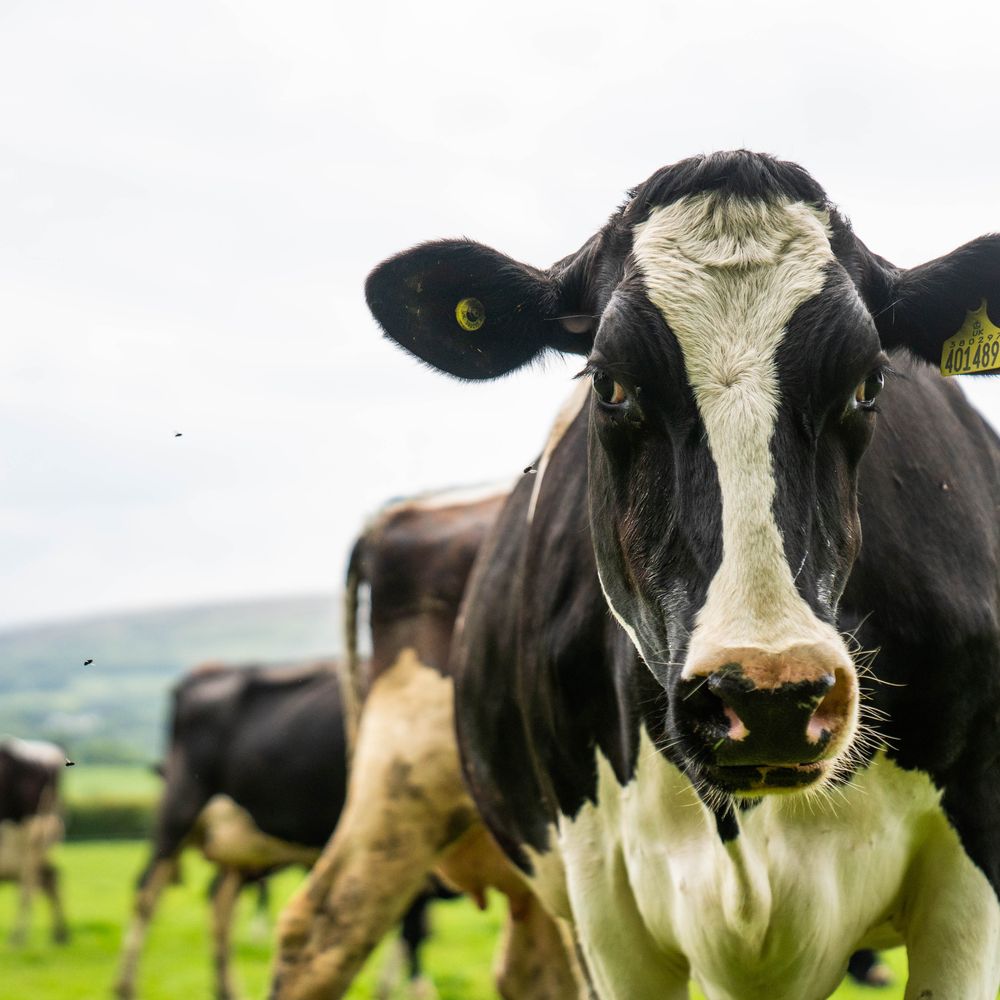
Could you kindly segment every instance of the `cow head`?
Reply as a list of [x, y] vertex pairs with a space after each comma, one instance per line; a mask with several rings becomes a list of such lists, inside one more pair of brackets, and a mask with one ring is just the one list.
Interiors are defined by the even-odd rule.
[[904, 272], [870, 253], [801, 167], [739, 151], [684, 161], [655, 173], [582, 249], [542, 272], [477, 244], [457, 241], [425, 244], [382, 263], [367, 281], [368, 304], [389, 336], [433, 367], [465, 379], [495, 378], [552, 349], [584, 355], [593, 390], [589, 411], [589, 497], [595, 557], [607, 603], [670, 698], [665, 735], [676, 746], [689, 773], [701, 786], [744, 796], [822, 783], [846, 760], [858, 727], [858, 682], [854, 665], [836, 625], [837, 605], [861, 543], [857, 506], [856, 472], [876, 423], [877, 398], [891, 370], [886, 352], [902, 347], [937, 364], [943, 343], [984, 298], [1000, 320], [1000, 237], [984, 237], [930, 264]]

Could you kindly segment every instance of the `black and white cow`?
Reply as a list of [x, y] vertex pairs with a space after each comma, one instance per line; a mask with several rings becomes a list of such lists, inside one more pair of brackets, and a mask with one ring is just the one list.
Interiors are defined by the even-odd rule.
[[[176, 878], [182, 850], [194, 846], [218, 869], [210, 890], [215, 996], [230, 1000], [238, 994], [232, 977], [230, 938], [236, 902], [244, 886], [265, 886], [267, 877], [288, 866], [312, 867], [336, 825], [343, 807], [347, 776], [343, 682], [336, 661], [322, 660], [303, 664], [238, 666], [208, 663], [189, 672], [174, 689], [170, 744], [162, 775], [166, 781], [153, 832], [152, 856], [139, 880], [132, 919], [124, 937], [116, 990], [118, 997], [134, 998], [142, 948], [161, 893]], [[426, 910], [431, 900], [455, 895], [436, 886], [428, 887], [424, 868], [402, 908], [402, 953], [414, 996], [431, 990], [421, 968], [420, 949], [428, 934]]]
[[18, 885], [20, 895], [17, 919], [10, 935], [11, 944], [22, 945], [27, 938], [33, 897], [40, 888], [49, 899], [52, 911], [52, 937], [57, 944], [68, 941], [68, 931], [59, 888], [59, 873], [49, 857], [52, 847], [61, 840], [64, 832], [59, 799], [59, 777], [67, 761], [63, 751], [52, 743], [8, 737], [0, 741], [0, 881], [11, 881]]
[[346, 782], [345, 724], [341, 707], [341, 684], [334, 661], [323, 660], [305, 664], [243, 666], [206, 664], [189, 672], [174, 688], [168, 753], [163, 769], [165, 784], [153, 830], [151, 858], [139, 879], [131, 922], [124, 936], [116, 992], [122, 998], [135, 997], [140, 954], [162, 891], [175, 879], [183, 848], [196, 844], [223, 872], [212, 893], [213, 957], [216, 996], [225, 1000], [237, 995], [231, 976], [229, 936], [235, 903], [244, 884], [288, 865], [312, 865], [334, 828], [343, 805]]
[[1000, 322], [1000, 236], [984, 236], [933, 262], [905, 271], [870, 253], [813, 179], [798, 166], [742, 151], [689, 159], [654, 173], [580, 250], [543, 271], [466, 240], [425, 244], [383, 263], [367, 282], [369, 304], [388, 336], [431, 365], [465, 379], [495, 378], [553, 349], [585, 355], [584, 381], [550, 439], [537, 471], [515, 490], [476, 566], [457, 652], [456, 711], [465, 776], [491, 829], [555, 913], [573, 920], [598, 992], [605, 1000], [680, 1000], [694, 978], [711, 1000], [812, 1000], [832, 993], [854, 948], [906, 944], [910, 958], [906, 1000], [995, 1000], [1000, 977], [1000, 442], [955, 387], [930, 368], [972, 309]]

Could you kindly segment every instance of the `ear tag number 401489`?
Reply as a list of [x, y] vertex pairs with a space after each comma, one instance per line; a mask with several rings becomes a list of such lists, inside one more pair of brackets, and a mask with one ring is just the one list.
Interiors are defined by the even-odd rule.
[[987, 304], [985, 298], [977, 310], [969, 311], [960, 330], [942, 344], [941, 374], [949, 376], [1000, 370], [1000, 328], [992, 323], [987, 314]]

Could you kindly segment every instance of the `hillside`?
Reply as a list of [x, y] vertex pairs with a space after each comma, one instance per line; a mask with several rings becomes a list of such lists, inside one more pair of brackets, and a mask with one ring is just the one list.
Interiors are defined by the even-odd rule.
[[0, 733], [58, 740], [76, 760], [93, 762], [154, 761], [161, 751], [166, 692], [177, 677], [192, 666], [205, 660], [242, 661], [282, 661], [336, 654], [342, 646], [339, 630], [339, 603], [332, 594], [235, 602], [114, 615], [0, 631]]

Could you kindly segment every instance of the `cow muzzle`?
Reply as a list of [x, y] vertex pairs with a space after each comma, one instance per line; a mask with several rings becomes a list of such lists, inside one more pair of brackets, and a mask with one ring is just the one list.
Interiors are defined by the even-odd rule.
[[809, 643], [774, 652], [752, 647], [717, 649], [703, 661], [688, 665], [679, 695], [706, 747], [712, 779], [732, 792], [755, 793], [793, 789], [813, 784], [827, 776], [832, 762], [850, 745], [858, 725], [858, 686], [855, 668], [844, 650], [828, 643]]

